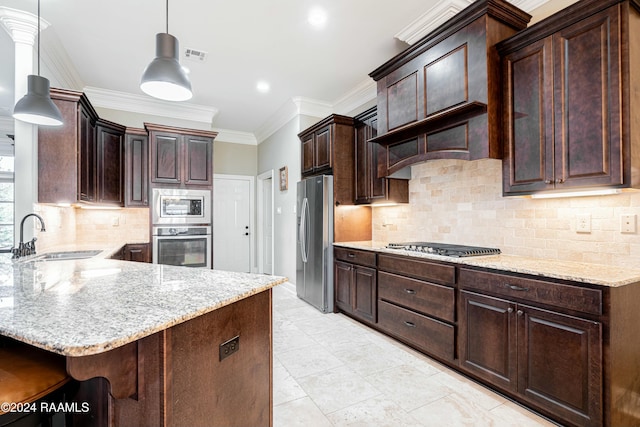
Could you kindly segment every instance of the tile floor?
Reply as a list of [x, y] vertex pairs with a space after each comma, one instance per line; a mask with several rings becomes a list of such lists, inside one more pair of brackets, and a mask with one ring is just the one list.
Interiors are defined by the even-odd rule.
[[475, 383], [413, 350], [341, 314], [323, 314], [296, 297], [294, 287], [288, 282], [273, 289], [274, 357], [274, 427], [359, 426], [365, 427], [445, 426], [449, 427], [462, 426], [553, 426], [553, 424]]

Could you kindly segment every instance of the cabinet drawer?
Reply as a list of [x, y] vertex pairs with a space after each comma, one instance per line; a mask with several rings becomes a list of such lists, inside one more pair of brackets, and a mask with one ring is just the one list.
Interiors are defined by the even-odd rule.
[[378, 269], [389, 272], [443, 284], [455, 284], [455, 266], [441, 264], [415, 259], [408, 257], [403, 257], [380, 254], [378, 258]]
[[379, 298], [446, 321], [455, 322], [455, 290], [452, 288], [384, 272], [379, 272], [378, 277], [378, 292]]
[[458, 280], [461, 287], [483, 291], [492, 294], [524, 299], [530, 302], [549, 305], [596, 315], [602, 315], [602, 294], [601, 290], [568, 285], [488, 272], [478, 271], [460, 268]]
[[355, 264], [373, 267], [376, 268], [376, 253], [372, 252], [365, 251], [352, 249], [348, 248], [344, 248], [334, 247], [334, 257], [336, 260], [340, 260], [349, 262]]
[[386, 302], [378, 300], [378, 326], [389, 333], [403, 340], [424, 352], [451, 361], [454, 359], [454, 328], [453, 326], [431, 318]]

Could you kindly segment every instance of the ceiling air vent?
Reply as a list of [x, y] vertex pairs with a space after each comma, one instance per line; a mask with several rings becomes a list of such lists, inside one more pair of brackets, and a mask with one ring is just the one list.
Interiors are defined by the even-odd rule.
[[189, 48], [188, 47], [185, 51], [185, 57], [190, 60], [202, 62], [204, 62], [206, 57], [206, 52], [193, 49]]

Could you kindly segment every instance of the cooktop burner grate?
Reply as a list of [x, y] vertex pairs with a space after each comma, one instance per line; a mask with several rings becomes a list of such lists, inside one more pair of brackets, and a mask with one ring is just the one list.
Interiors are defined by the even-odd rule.
[[427, 253], [455, 257], [465, 257], [491, 255], [501, 254], [500, 249], [483, 247], [427, 242], [407, 242], [405, 243], [389, 243], [387, 246], [388, 249], [396, 249]]

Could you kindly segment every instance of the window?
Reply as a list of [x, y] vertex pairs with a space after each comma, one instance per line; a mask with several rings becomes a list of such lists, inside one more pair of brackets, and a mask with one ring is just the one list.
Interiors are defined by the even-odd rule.
[[0, 249], [8, 249], [13, 246], [14, 238], [14, 163], [13, 146], [9, 144], [0, 144]]

